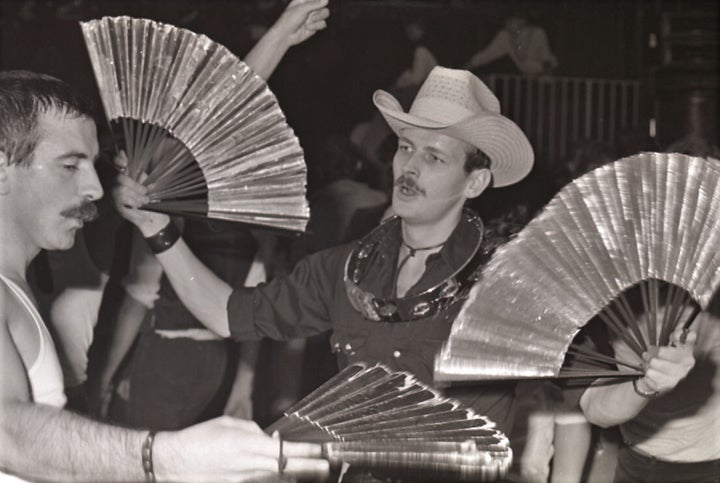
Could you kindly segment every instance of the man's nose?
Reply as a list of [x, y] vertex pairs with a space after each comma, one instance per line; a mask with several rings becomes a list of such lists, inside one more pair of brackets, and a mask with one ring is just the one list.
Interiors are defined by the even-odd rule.
[[103, 195], [103, 189], [97, 174], [93, 166], [87, 172], [82, 181], [80, 188], [80, 193], [83, 197], [93, 201], [100, 199]]
[[402, 171], [405, 173], [419, 174], [420, 157], [420, 153], [412, 153], [412, 155], [408, 157], [402, 167]]

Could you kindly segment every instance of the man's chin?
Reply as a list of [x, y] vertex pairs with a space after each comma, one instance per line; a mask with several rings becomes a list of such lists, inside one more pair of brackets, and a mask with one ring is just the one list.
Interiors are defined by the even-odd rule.
[[74, 243], [75, 243], [76, 235], [80, 228], [72, 228], [64, 233], [62, 237], [56, 240], [54, 244], [56, 246], [46, 248], [47, 250], [58, 251], [68, 250], [73, 247]]

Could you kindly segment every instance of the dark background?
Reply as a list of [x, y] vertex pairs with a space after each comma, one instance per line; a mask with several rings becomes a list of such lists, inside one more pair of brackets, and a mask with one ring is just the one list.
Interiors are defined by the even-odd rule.
[[[406, 66], [409, 53], [402, 31], [402, 21], [416, 17], [425, 20], [428, 45], [443, 66], [458, 67], [496, 34], [506, 16], [519, 13], [545, 29], [560, 65], [553, 74], [561, 76], [641, 80], [643, 88], [642, 119], [658, 118], [658, 142], [662, 147], [691, 127], [687, 111], [700, 109], [702, 131], [717, 145], [718, 65], [718, 2], [694, 0], [534, 0], [464, 0], [390, 1], [331, 0], [331, 16], [327, 30], [289, 52], [270, 83], [295, 130], [304, 144], [334, 133], [345, 134], [357, 123], [372, 116], [371, 94], [376, 88], [387, 88]], [[77, 21], [108, 15], [130, 15], [171, 23], [205, 34], [223, 44], [242, 57], [252, 45], [248, 24], [270, 24], [286, 4], [282, 1], [176, 0], [72, 0], [68, 1], [4, 0], [0, 2], [0, 69], [31, 69], [57, 76], [98, 97]], [[502, 72], [508, 65], [499, 63], [489, 69]]]

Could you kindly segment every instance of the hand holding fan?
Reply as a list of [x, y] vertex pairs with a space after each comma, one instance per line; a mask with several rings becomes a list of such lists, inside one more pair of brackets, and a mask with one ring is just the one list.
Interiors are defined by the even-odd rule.
[[[645, 368], [640, 364], [570, 346], [582, 327], [597, 315], [613, 337], [619, 338], [639, 356], [657, 346], [668, 344], [670, 334], [677, 325], [689, 323], [699, 310], [706, 307], [720, 284], [720, 161], [677, 154], [643, 153], [597, 169], [567, 185], [512, 241], [499, 248], [484, 270], [454, 324], [449, 339], [436, 358], [435, 377], [438, 381], [476, 380], [533, 377], [593, 377], [643, 374]], [[599, 369], [562, 368], [566, 353], [584, 362], [597, 362]]]
[[197, 215], [300, 231], [304, 230], [309, 213], [305, 198], [306, 170], [301, 147], [267, 85], [226, 48], [204, 36], [187, 30], [149, 20], [126, 17], [107, 17], [80, 23], [106, 114], [117, 138], [122, 139], [128, 158], [129, 175], [148, 186], [151, 201], [146, 208], [174, 214]]
[[285, 416], [265, 431], [271, 433], [278, 432], [285, 440], [323, 443], [325, 458], [337, 465], [344, 463], [383, 475], [418, 481], [490, 481], [505, 476], [512, 459], [512, 453], [507, 439], [488, 419], [462, 407], [458, 402], [440, 396], [436, 391], [421, 383], [408, 373], [390, 371], [380, 364], [370, 365], [356, 364], [349, 366], [285, 412]]

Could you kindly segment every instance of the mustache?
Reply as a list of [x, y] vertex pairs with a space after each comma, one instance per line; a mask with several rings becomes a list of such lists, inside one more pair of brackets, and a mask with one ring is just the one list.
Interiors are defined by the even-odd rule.
[[412, 190], [425, 195], [425, 190], [418, 185], [416, 179], [413, 177], [405, 174], [401, 174], [396, 180], [394, 184], [397, 187], [405, 187]]
[[62, 216], [70, 218], [77, 218], [84, 222], [94, 221], [99, 216], [97, 207], [94, 202], [89, 201], [85, 201], [79, 205], [65, 210], [61, 212]]

